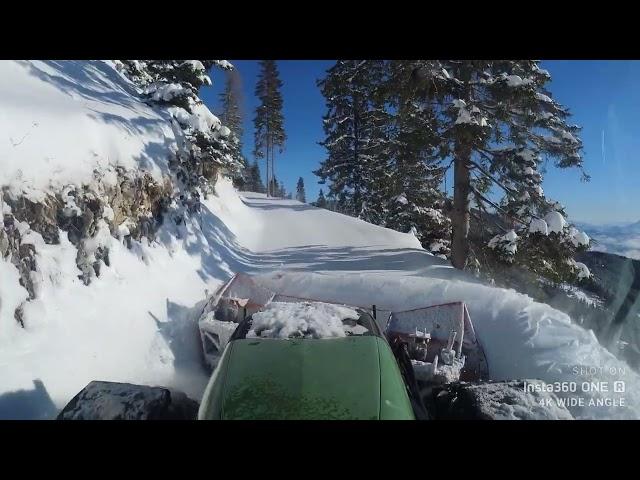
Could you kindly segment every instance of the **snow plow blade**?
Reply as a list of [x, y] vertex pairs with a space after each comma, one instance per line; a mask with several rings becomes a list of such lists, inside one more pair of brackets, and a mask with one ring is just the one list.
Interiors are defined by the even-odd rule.
[[246, 317], [260, 310], [273, 300], [275, 293], [257, 284], [249, 275], [242, 273], [236, 273], [230, 280], [219, 288], [211, 297], [204, 308], [198, 323], [206, 367], [214, 368], [231, 336], [240, 322]]
[[[442, 361], [449, 352], [464, 365], [460, 372], [460, 381], [478, 381], [488, 379], [489, 373], [487, 360], [483, 349], [477, 337], [470, 318], [468, 310], [464, 302], [452, 302], [444, 304], [397, 312], [391, 312], [387, 325], [385, 333], [391, 344], [400, 341], [412, 346], [424, 339], [429, 346], [422, 349], [423, 355], [420, 362], [413, 362], [428, 365], [432, 365], [434, 370], [438, 365], [438, 360]], [[447, 362], [453, 364], [456, 362]]]

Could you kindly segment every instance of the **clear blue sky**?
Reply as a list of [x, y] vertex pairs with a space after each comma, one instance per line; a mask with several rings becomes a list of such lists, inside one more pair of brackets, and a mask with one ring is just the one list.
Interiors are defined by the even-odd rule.
[[[550, 166], [543, 185], [547, 196], [559, 201], [565, 206], [571, 220], [599, 223], [640, 221], [640, 119], [640, 61], [543, 61], [541, 65], [551, 73], [550, 89], [555, 99], [570, 109], [573, 114], [572, 122], [582, 126], [585, 166], [592, 179], [587, 183], [580, 182], [580, 173], [574, 169], [561, 171]], [[304, 178], [308, 200], [316, 199], [320, 186], [312, 172], [325, 155], [324, 149], [316, 143], [323, 138], [322, 117], [325, 112], [324, 100], [316, 85], [316, 80], [322, 78], [334, 61], [309, 61], [285, 60], [278, 63], [283, 89], [285, 126], [287, 137], [284, 153], [276, 157], [276, 176], [285, 182], [286, 191], [292, 191], [299, 176]], [[257, 61], [231, 60], [243, 79], [244, 103], [244, 153], [252, 162], [253, 132], [253, 117], [257, 102], [254, 91], [258, 68]], [[214, 113], [219, 113], [218, 94], [224, 87], [224, 73], [216, 69], [213, 73], [213, 87], [203, 89], [202, 98]], [[260, 166], [264, 177], [264, 162]], [[604, 131], [604, 151], [602, 139]]]

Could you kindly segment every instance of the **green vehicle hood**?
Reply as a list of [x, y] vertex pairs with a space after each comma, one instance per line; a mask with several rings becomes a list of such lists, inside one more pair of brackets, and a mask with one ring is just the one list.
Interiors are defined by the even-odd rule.
[[373, 335], [330, 339], [245, 339], [232, 342], [222, 394], [222, 419], [378, 419], [380, 415], [380, 396], [381, 382], [378, 338]]

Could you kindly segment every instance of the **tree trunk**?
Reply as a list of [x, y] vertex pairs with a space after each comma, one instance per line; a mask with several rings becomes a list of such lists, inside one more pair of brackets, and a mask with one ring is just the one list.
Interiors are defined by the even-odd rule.
[[[269, 164], [269, 149], [267, 145], [265, 158], [266, 160], [266, 193], [267, 197], [269, 197], [270, 187]], [[268, 146], [268, 141], [267, 144]]]
[[471, 150], [467, 145], [456, 146], [454, 161], [454, 196], [452, 218], [452, 226], [451, 261], [454, 267], [460, 269], [464, 269], [467, 260], [469, 249], [469, 245], [468, 236], [469, 232], [470, 210], [469, 193], [470, 195], [470, 176], [469, 163]]

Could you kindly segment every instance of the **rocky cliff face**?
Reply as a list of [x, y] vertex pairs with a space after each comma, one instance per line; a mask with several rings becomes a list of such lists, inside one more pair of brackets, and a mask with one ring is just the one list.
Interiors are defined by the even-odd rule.
[[[171, 207], [177, 208], [174, 201], [174, 188], [171, 180], [167, 175], [161, 183], [147, 173], [127, 171], [121, 167], [105, 173], [97, 174], [93, 183], [82, 185], [69, 185], [60, 191], [44, 195], [37, 202], [33, 198], [12, 195], [7, 188], [3, 190], [1, 200], [2, 204], [3, 220], [0, 230], [0, 256], [11, 261], [18, 269], [20, 276], [20, 284], [29, 292], [29, 301], [37, 297], [32, 274], [37, 269], [36, 248], [33, 243], [24, 240], [30, 231], [39, 233], [46, 244], [60, 244], [60, 235], [66, 235], [71, 243], [77, 247], [76, 263], [79, 269], [79, 277], [86, 285], [100, 275], [100, 267], [102, 263], [109, 265], [109, 250], [104, 235], [123, 239], [130, 247], [131, 238], [138, 240], [143, 237], [152, 240]], [[20, 306], [15, 313], [16, 320], [22, 324]], [[175, 219], [180, 214], [176, 211]]]

